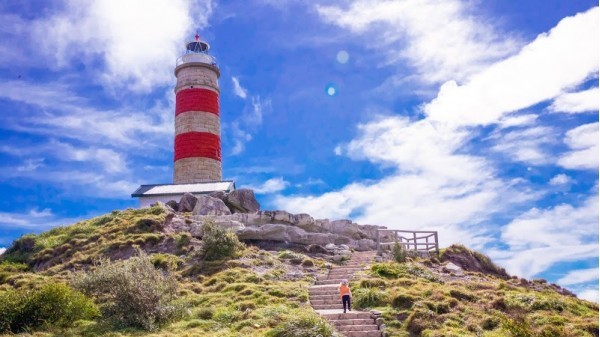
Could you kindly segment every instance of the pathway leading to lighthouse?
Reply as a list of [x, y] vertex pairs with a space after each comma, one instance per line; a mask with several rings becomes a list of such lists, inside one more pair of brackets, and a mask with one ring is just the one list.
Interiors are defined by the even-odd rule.
[[319, 314], [327, 319], [341, 333], [347, 337], [380, 337], [381, 333], [371, 316], [370, 312], [363, 312], [354, 310], [344, 313], [342, 303], [337, 289], [342, 279], [351, 280], [356, 272], [362, 270], [367, 266], [374, 261], [376, 252], [372, 251], [366, 252], [354, 252], [347, 264], [340, 266], [334, 266], [327, 275], [319, 276], [315, 284], [309, 288], [309, 296], [311, 305]]

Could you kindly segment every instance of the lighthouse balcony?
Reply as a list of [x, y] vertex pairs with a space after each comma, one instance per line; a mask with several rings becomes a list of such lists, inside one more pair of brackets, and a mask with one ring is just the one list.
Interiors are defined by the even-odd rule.
[[204, 53], [191, 53], [183, 55], [177, 59], [176, 63], [176, 67], [177, 67], [184, 64], [191, 63], [202, 63], [210, 65], [217, 67], [216, 58], [208, 54]]

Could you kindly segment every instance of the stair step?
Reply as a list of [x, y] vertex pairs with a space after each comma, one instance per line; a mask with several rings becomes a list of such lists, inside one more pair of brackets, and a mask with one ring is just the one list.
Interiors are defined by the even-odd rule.
[[362, 325], [370, 325], [374, 323], [374, 319], [368, 318], [370, 319], [352, 319], [334, 320], [330, 320], [330, 324], [331, 323], [337, 327], [337, 326], [341, 326]]
[[382, 335], [381, 331], [376, 330], [374, 331], [349, 331], [342, 333], [347, 337], [381, 337]]
[[361, 312], [351, 311], [353, 312], [341, 313], [343, 312], [337, 313], [327, 313], [321, 314], [323, 317], [329, 320], [335, 320], [356, 319], [370, 319], [372, 315], [368, 312]]
[[377, 325], [373, 324], [368, 324], [370, 325], [348, 325], [336, 326], [337, 330], [341, 332], [350, 331], [378, 331], [378, 329]]

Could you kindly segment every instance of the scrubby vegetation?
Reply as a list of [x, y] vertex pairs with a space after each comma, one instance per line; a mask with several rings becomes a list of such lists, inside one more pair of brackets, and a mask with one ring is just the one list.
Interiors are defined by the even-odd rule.
[[[177, 233], [163, 228], [166, 214], [161, 207], [118, 211], [69, 226], [56, 228], [38, 235], [27, 235], [15, 241], [0, 260], [0, 331], [33, 331], [35, 336], [65, 336], [112, 337], [135, 336], [280, 337], [295, 336], [308, 337], [333, 335], [332, 327], [313, 313], [308, 304], [308, 286], [313, 282], [316, 273], [325, 272], [326, 262], [320, 258], [293, 251], [271, 252], [240, 244], [235, 235], [208, 222], [202, 227], [202, 241], [188, 233]], [[569, 292], [546, 282], [512, 278], [485, 256], [456, 244], [444, 250], [439, 258], [424, 259], [408, 256], [397, 248], [391, 262], [377, 263], [351, 283], [356, 308], [381, 310], [390, 336], [411, 337], [471, 336], [476, 337], [527, 337], [531, 336], [578, 337], [598, 336], [598, 305], [569, 296]], [[449, 261], [465, 269], [459, 273], [446, 266]]]
[[[308, 287], [314, 279], [314, 272], [324, 270], [325, 261], [289, 251], [283, 254], [264, 251], [254, 247], [244, 247], [233, 234], [207, 221], [202, 228], [202, 241], [192, 238], [189, 233], [165, 233], [162, 228], [165, 216], [163, 209], [158, 206], [145, 209], [133, 209], [112, 213], [65, 227], [60, 227], [38, 235], [27, 235], [16, 241], [0, 259], [0, 312], [14, 312], [19, 306], [12, 305], [17, 297], [39, 292], [46, 284], [59, 282], [89, 306], [89, 310], [77, 310], [82, 316], [69, 316], [56, 311], [58, 319], [43, 318], [44, 324], [30, 323], [23, 328], [3, 328], [3, 331], [35, 331], [36, 336], [222, 336], [286, 336], [283, 331], [294, 331], [299, 336], [330, 336], [331, 327], [312, 312], [308, 304]], [[10, 306], [14, 311], [6, 311], [2, 305]]]
[[216, 225], [213, 221], [207, 221], [202, 228], [203, 234], [202, 238], [203, 244], [203, 258], [208, 261], [218, 260], [232, 258], [244, 248], [244, 246], [238, 239], [234, 233]]
[[148, 330], [154, 330], [178, 318], [182, 318], [186, 313], [186, 305], [182, 302], [176, 302], [177, 294], [177, 281], [170, 273], [155, 268], [150, 258], [140, 250], [137, 255], [125, 261], [113, 262], [106, 260], [99, 261], [91, 271], [77, 273], [73, 278], [74, 287], [89, 296], [96, 298], [101, 305], [103, 317], [112, 320], [115, 325], [137, 327]]
[[[444, 269], [444, 263], [434, 259], [407, 259], [407, 263], [389, 262], [374, 264], [366, 277], [353, 283], [354, 302], [357, 307], [381, 310], [390, 336], [407, 337], [417, 336], [430, 337], [467, 336], [498, 337], [529, 337], [540, 336], [571, 337], [598, 336], [598, 305], [559, 293], [555, 286], [537, 282], [525, 283], [517, 278], [497, 277], [503, 270], [494, 265], [484, 254], [476, 253], [476, 258], [486, 264], [484, 268], [493, 272], [489, 274], [478, 272], [464, 272], [459, 275]], [[474, 252], [469, 251], [467, 258], [475, 256]]]
[[60, 327], [67, 327], [79, 320], [88, 320], [99, 316], [98, 307], [88, 298], [81, 293], [61, 283], [50, 283], [36, 290], [22, 289], [5, 291], [0, 293], [0, 332], [11, 332], [15, 333], [34, 330], [40, 328], [55, 326]]

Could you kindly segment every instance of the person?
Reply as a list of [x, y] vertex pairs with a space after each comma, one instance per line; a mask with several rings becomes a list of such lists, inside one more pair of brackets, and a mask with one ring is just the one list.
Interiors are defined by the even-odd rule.
[[339, 287], [338, 288], [342, 302], [344, 311], [342, 312], [346, 313], [346, 309], [351, 312], [351, 298], [352, 296], [350, 288], [348, 284], [348, 280], [344, 279], [343, 279]]

